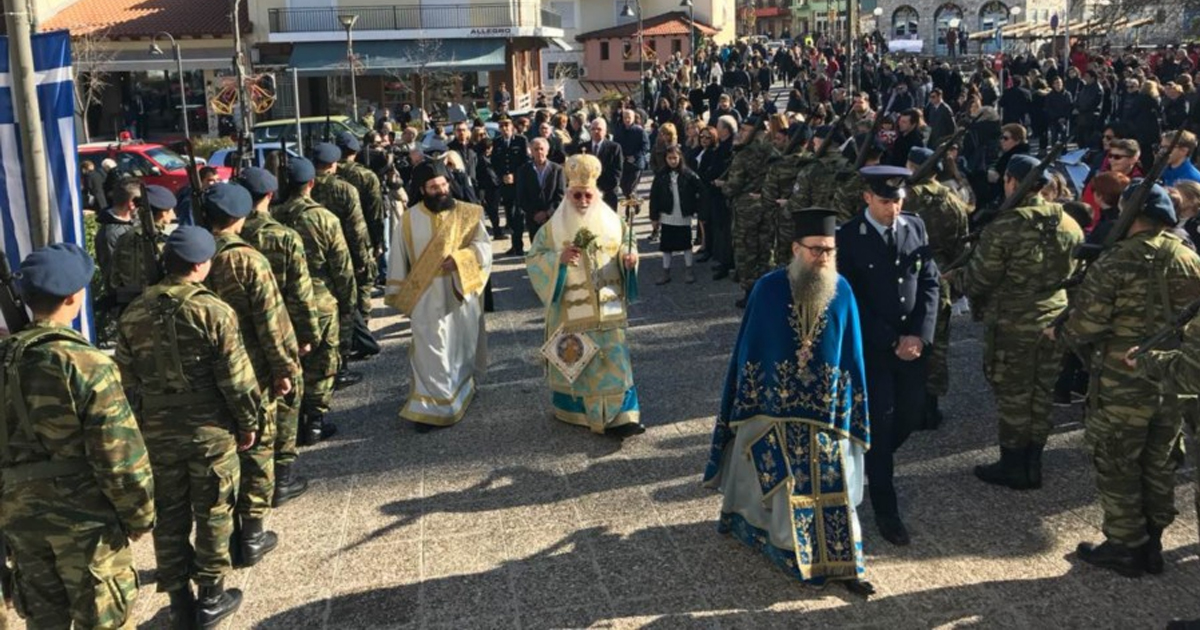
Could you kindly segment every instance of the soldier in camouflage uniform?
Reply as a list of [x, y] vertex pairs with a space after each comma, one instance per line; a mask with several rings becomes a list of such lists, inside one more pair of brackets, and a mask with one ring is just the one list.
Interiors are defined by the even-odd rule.
[[[1089, 563], [1131, 577], [1163, 571], [1161, 532], [1175, 519], [1174, 480], [1180, 454], [1182, 407], [1174, 395], [1161, 394], [1159, 383], [1132, 372], [1123, 360], [1130, 348], [1172, 321], [1179, 309], [1200, 297], [1200, 257], [1167, 229], [1176, 223], [1175, 210], [1165, 189], [1155, 184], [1144, 207], [1131, 209], [1139, 213], [1124, 238], [1111, 247], [1092, 266], [1074, 298], [1074, 309], [1060, 331], [1068, 344], [1087, 360], [1090, 376], [1088, 412], [1085, 422], [1085, 435], [1092, 457], [1104, 520], [1102, 530], [1106, 539], [1101, 545], [1079, 544], [1079, 558]], [[1141, 180], [1134, 180], [1122, 196], [1125, 206]]]
[[[175, 628], [188, 628], [193, 618], [202, 629], [212, 627], [237, 610], [243, 596], [236, 588], [225, 592], [222, 581], [231, 568], [229, 542], [233, 531], [234, 509], [240, 477], [237, 450], [250, 448], [257, 438], [261, 394], [232, 308], [201, 284], [210, 271], [216, 242], [202, 227], [179, 227], [167, 240], [163, 258], [165, 280], [151, 287], [128, 308], [122, 317], [115, 356], [126, 388], [137, 393], [140, 424], [146, 436], [156, 487], [157, 523], [153, 533], [157, 568], [157, 590], [169, 593]], [[199, 585], [200, 605], [195, 604], [191, 580]], [[195, 525], [195, 545], [189, 542]]]
[[152, 212], [156, 233], [153, 245], [155, 254], [153, 260], [147, 260], [146, 238], [140, 221], [136, 222], [132, 229], [119, 237], [114, 248], [111, 259], [110, 283], [117, 293], [118, 304], [127, 305], [148, 286], [156, 283], [162, 278], [157, 262], [176, 217], [175, 213], [176, 197], [167, 188], [149, 184], [145, 189], [148, 205]]
[[359, 280], [360, 308], [363, 312], [364, 318], [369, 320], [370, 308], [370, 295], [378, 274], [377, 261], [384, 249], [384, 222], [387, 218], [384, 207], [384, 199], [382, 185], [377, 175], [367, 166], [357, 161], [357, 156], [361, 149], [361, 141], [348, 131], [344, 131], [338, 134], [336, 142], [342, 153], [342, 160], [338, 163], [336, 172], [338, 177], [353, 185], [358, 193], [370, 243], [371, 256], [367, 263], [371, 272], [371, 276]]
[[339, 316], [346, 317], [355, 308], [357, 291], [350, 254], [337, 218], [310, 197], [316, 170], [310, 160], [299, 158], [289, 162], [289, 188], [286, 201], [273, 210], [279, 221], [299, 233], [304, 245], [318, 317], [318, 340], [311, 351], [303, 357], [304, 389], [299, 440], [302, 445], [313, 444], [336, 433], [337, 427], [325, 419], [334, 387], [334, 379], [339, 367]]
[[[1071, 250], [1084, 239], [1080, 227], [1058, 204], [1045, 201], [1035, 192], [986, 227], [968, 264], [949, 280], [972, 299], [987, 302], [983, 317], [985, 325], [984, 374], [993, 389], [998, 408], [1001, 459], [998, 463], [974, 468], [976, 476], [985, 482], [1017, 489], [1035, 489], [1041, 487], [1041, 456], [1051, 428], [1052, 391], [1058, 375], [1059, 351], [1043, 337], [1042, 330], [1067, 306], [1067, 295], [1061, 284], [1076, 267]], [[1039, 162], [1026, 155], [1012, 158], [1005, 173], [1006, 194], [1012, 195], [1022, 180]]]
[[[930, 247], [939, 269], [946, 269], [963, 253], [969, 225], [969, 212], [965, 203], [955, 194], [936, 180], [936, 168], [921, 180], [910, 185], [904, 208], [922, 218], [925, 224]], [[952, 297], [948, 281], [944, 277], [940, 279], [940, 302], [934, 339], [928, 369], [925, 424], [923, 428], [930, 431], [939, 427], [942, 417], [938, 406], [940, 397], [947, 395], [949, 386], [948, 359]], [[908, 154], [908, 168], [915, 173], [934, 155], [934, 150], [915, 146]]]
[[772, 133], [772, 140], [781, 151], [780, 157], [770, 164], [763, 182], [763, 193], [764, 205], [768, 208], [774, 210], [775, 232], [773, 254], [776, 266], [786, 264], [792, 254], [792, 234], [795, 223], [787, 212], [789, 201], [798, 172], [811, 160], [811, 156], [802, 151], [804, 137], [800, 134], [790, 135], [786, 129]]
[[[840, 225], [863, 211], [863, 193], [868, 190], [865, 180], [860, 176], [853, 163], [846, 161], [833, 174], [834, 190], [831, 208], [837, 212], [837, 221]], [[866, 167], [879, 165], [886, 147], [881, 142], [873, 139], [867, 147], [868, 154], [863, 164]]]
[[155, 523], [154, 484], [145, 445], [112, 361], [69, 327], [85, 304], [85, 292], [96, 267], [86, 253], [74, 244], [56, 244], [31, 253], [21, 265], [20, 289], [35, 321], [20, 332], [0, 342], [1, 371], [0, 442], [0, 523], [16, 564], [14, 604], [30, 628], [114, 628], [129, 626], [138, 585], [129, 540], [141, 538]]
[[240, 454], [241, 479], [236, 510], [234, 564], [254, 565], [278, 544], [274, 532], [264, 531], [263, 522], [273, 501], [276, 399], [290, 393], [293, 381], [301, 376], [298, 346], [290, 320], [268, 260], [238, 235], [253, 208], [253, 203], [249, 191], [237, 184], [218, 184], [205, 193], [203, 204], [217, 247], [206, 285], [232, 307], [238, 316], [240, 332], [263, 395], [259, 421], [259, 439], [253, 447]]
[[[302, 240], [298, 233], [284, 226], [271, 216], [268, 209], [278, 189], [277, 179], [265, 169], [249, 168], [243, 170], [239, 181], [251, 194], [256, 209], [247, 217], [240, 236], [266, 257], [270, 265], [294, 331], [301, 356], [308, 354], [319, 342], [318, 314]], [[303, 398], [303, 379], [294, 379], [292, 392], [277, 399], [275, 454], [275, 487], [273, 507], [278, 507], [287, 501], [304, 493], [308, 486], [307, 480], [292, 473], [292, 468], [298, 455], [297, 446], [301, 402]]]
[[[837, 191], [834, 176], [839, 172], [851, 166], [832, 145], [824, 156], [815, 159], [811, 156], [797, 173], [787, 207], [787, 212], [792, 213], [811, 207], [833, 208], [835, 195]], [[834, 128], [830, 125], [823, 125], [815, 131], [812, 141], [813, 153], [819, 151], [822, 144], [833, 141], [830, 136]], [[862, 199], [861, 194], [858, 199], [858, 211], [862, 211]], [[849, 218], [838, 216], [839, 224]]]
[[778, 151], [769, 143], [756, 138], [761, 123], [746, 123], [739, 128], [738, 142], [735, 142], [733, 160], [725, 179], [716, 182], [731, 205], [733, 217], [733, 243], [738, 279], [745, 295], [737, 301], [737, 307], [743, 308], [751, 290], [758, 278], [770, 271], [774, 242], [774, 226], [769, 219], [776, 214], [763, 203], [762, 186], [769, 161], [778, 155]]

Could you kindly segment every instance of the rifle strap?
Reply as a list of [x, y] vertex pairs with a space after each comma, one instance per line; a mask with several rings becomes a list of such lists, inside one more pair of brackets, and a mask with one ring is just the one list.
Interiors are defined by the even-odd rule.
[[178, 311], [196, 294], [207, 291], [203, 286], [193, 285], [185, 285], [178, 289], [169, 289], [158, 295], [153, 310], [158, 323], [152, 330], [156, 349], [154, 355], [157, 372], [164, 384], [162, 391], [186, 392], [192, 390], [183, 368], [182, 359], [179, 349], [176, 321]]
[[[1178, 239], [1167, 237], [1165, 233], [1161, 238], [1164, 244], [1157, 249], [1152, 263], [1149, 267], [1149, 281], [1153, 289], [1147, 297], [1146, 322], [1146, 331], [1151, 334], [1162, 325], [1169, 325], [1175, 321], [1175, 313], [1173, 308], [1166, 276], [1167, 272], [1166, 266], [1178, 255], [1179, 249], [1183, 247]], [[1162, 310], [1162, 318], [1156, 316], [1158, 310]]]
[[0, 347], [0, 355], [2, 362], [0, 373], [0, 389], [7, 403], [0, 403], [0, 458], [11, 461], [11, 457], [8, 452], [9, 440], [8, 415], [10, 404], [15, 413], [19, 429], [27, 443], [31, 445], [40, 445], [30, 420], [26, 395], [22, 388], [21, 361], [26, 350], [42, 343], [55, 340], [78, 341], [77, 337], [67, 331], [54, 328], [37, 328], [28, 332], [15, 334]]

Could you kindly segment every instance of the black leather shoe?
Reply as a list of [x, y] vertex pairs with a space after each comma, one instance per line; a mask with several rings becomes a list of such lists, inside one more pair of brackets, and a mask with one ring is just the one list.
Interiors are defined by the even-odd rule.
[[1147, 525], [1147, 532], [1150, 539], [1142, 548], [1144, 559], [1145, 572], [1154, 575], [1158, 575], [1164, 572], [1165, 567], [1165, 563], [1162, 553], [1162, 540], [1163, 528]]
[[911, 542], [909, 534], [906, 527], [899, 516], [877, 516], [877, 525], [881, 536], [890, 543], [897, 546], [907, 546]]
[[525, 253], [523, 249], [511, 248], [505, 252], [501, 257], [524, 257]]
[[1018, 449], [1001, 447], [1001, 457], [999, 461], [993, 464], [976, 466], [974, 470], [975, 476], [984, 482], [1017, 490], [1031, 489], [1026, 466], [1026, 449]]
[[306, 478], [293, 474], [291, 464], [275, 464], [275, 488], [273, 498], [272, 507], [278, 508], [282, 505], [306, 492], [309, 484]]
[[336, 374], [334, 387], [335, 391], [343, 389], [357, 384], [363, 380], [363, 374], [358, 372], [353, 372], [343, 368]]
[[639, 423], [627, 423], [605, 431], [606, 434], [623, 440], [634, 436], [643, 434], [645, 431], [645, 427]]
[[851, 593], [862, 597], [866, 599], [875, 594], [876, 590], [874, 586], [868, 581], [856, 578], [854, 579], [841, 581], [841, 584]]
[[264, 530], [263, 521], [258, 519], [243, 518], [241, 542], [244, 566], [249, 567], [258, 563], [268, 553], [274, 550], [278, 543], [278, 538], [275, 532]]
[[239, 608], [242, 602], [242, 592], [238, 589], [225, 590], [222, 579], [215, 584], [207, 586], [203, 585], [199, 586], [199, 598], [196, 604], [196, 626], [201, 630], [213, 630], [225, 619], [234, 614]]
[[1105, 569], [1111, 570], [1125, 577], [1134, 578], [1141, 577], [1145, 571], [1145, 564], [1142, 549], [1134, 550], [1112, 542], [1106, 541], [1098, 546], [1088, 542], [1080, 543], [1077, 548], [1077, 553], [1080, 559], [1089, 564]]
[[196, 618], [196, 600], [190, 584], [185, 587], [168, 593], [170, 599], [169, 616], [172, 630], [194, 630]]

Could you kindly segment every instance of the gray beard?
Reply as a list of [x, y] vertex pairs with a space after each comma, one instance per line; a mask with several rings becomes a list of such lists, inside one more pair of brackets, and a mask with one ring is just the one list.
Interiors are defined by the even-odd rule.
[[836, 266], [832, 260], [826, 268], [809, 267], [801, 258], [797, 257], [787, 266], [794, 307], [813, 316], [822, 315], [836, 294], [838, 281]]

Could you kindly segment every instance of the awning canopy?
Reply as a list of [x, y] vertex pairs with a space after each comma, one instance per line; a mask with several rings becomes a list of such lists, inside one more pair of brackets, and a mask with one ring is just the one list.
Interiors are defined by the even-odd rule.
[[[1072, 38], [1083, 37], [1105, 36], [1112, 32], [1136, 28], [1154, 23], [1154, 18], [1135, 19], [1121, 16], [1114, 21], [1098, 19], [1087, 21], [1076, 20], [1069, 23], [1069, 31]], [[1041, 39], [1053, 37], [1057, 34], [1047, 23], [1021, 22], [1006, 25], [1001, 28], [1001, 36], [1007, 39]], [[982, 40], [995, 38], [995, 30], [985, 30], [969, 34], [968, 40]], [[1065, 31], [1061, 25], [1057, 33], [1061, 33]]]
[[[165, 54], [161, 55], [150, 55], [148, 48], [139, 50], [101, 51], [91, 55], [84, 61], [77, 61], [75, 68], [76, 73], [91, 71], [122, 72], [176, 70], [176, 60], [169, 42], [159, 41]], [[203, 70], [219, 70], [232, 68], [233, 47], [231, 43], [228, 49], [205, 48], [189, 49], [185, 48], [181, 50], [184, 71]]]
[[[460, 40], [366, 41], [353, 43], [354, 53], [362, 72], [369, 74], [380, 74], [396, 70], [448, 70], [479, 71], [504, 70], [506, 63], [505, 49], [506, 39], [481, 39], [477, 40]], [[345, 42], [315, 42], [294, 44], [289, 65], [304, 73], [334, 73], [345, 72], [347, 67], [347, 48]]]

